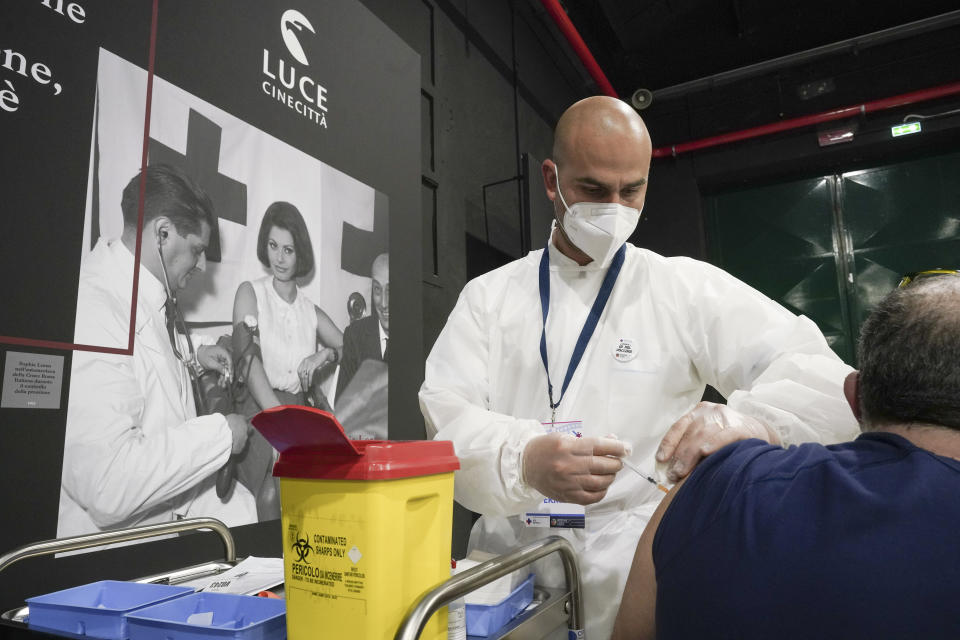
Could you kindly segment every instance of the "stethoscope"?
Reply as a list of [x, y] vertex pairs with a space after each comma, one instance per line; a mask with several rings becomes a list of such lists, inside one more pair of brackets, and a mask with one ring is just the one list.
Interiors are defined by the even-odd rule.
[[[206, 415], [210, 413], [205, 394], [201, 389], [204, 371], [199, 362], [176, 297], [170, 285], [162, 247], [162, 240], [169, 236], [166, 230], [157, 230], [157, 247], [167, 299], [165, 309], [168, 319], [173, 321], [167, 323], [169, 338], [175, 357], [184, 364], [190, 378], [192, 391], [198, 415]], [[236, 474], [235, 469], [236, 461], [232, 455], [216, 474], [216, 493], [221, 500], [225, 500]], [[185, 358], [178, 347], [177, 333], [182, 333], [187, 345], [189, 358]], [[234, 404], [232, 385], [227, 385], [227, 389], [230, 405]]]
[[[188, 331], [176, 297], [170, 285], [162, 247], [162, 239], [167, 238], [167, 231], [161, 229], [157, 234], [157, 249], [163, 276], [163, 282], [168, 302], [164, 305], [168, 320], [167, 325], [170, 343], [176, 358], [185, 365], [194, 383], [198, 382], [202, 371], [196, 355], [196, 352]], [[189, 357], [185, 357], [178, 345], [177, 333], [182, 334], [186, 343]], [[202, 398], [196, 397], [197, 402], [202, 402]]]

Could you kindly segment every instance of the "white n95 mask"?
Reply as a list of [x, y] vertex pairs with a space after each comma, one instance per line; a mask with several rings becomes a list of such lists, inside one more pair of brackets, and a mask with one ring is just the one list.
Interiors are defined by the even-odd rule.
[[559, 172], [557, 168], [557, 191], [565, 210], [563, 223], [558, 225], [565, 234], [570, 242], [599, 264], [605, 264], [631, 235], [636, 227], [642, 211], [616, 203], [579, 202], [568, 207], [560, 190]]

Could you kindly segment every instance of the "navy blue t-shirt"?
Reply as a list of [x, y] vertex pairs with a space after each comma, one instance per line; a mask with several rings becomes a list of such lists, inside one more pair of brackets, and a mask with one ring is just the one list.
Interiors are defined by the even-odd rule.
[[808, 444], [782, 449], [754, 439], [729, 445], [704, 460], [678, 492], [659, 525], [652, 547], [658, 587], [656, 614], [657, 638], [779, 638], [960, 638], [960, 462], [932, 454], [891, 433], [864, 433], [854, 442], [828, 446]]

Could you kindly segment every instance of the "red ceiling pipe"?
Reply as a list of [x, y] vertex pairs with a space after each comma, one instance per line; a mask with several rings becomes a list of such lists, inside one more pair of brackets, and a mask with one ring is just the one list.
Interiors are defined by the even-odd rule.
[[960, 82], [921, 90], [816, 114], [804, 116], [684, 143], [653, 149], [653, 157], [667, 157], [747, 139], [868, 113], [890, 109], [960, 93]]
[[558, 0], [540, 0], [542, 4], [584, 65], [591, 76], [604, 94], [613, 97], [618, 97], [617, 93], [594, 58], [592, 54], [560, 4]]
[[[680, 154], [821, 123], [889, 109], [960, 93], [960, 83], [952, 83], [820, 113], [786, 120], [684, 143], [653, 149], [653, 157], [675, 157]], [[603, 93], [612, 97], [619, 97], [560, 4], [558, 0], [540, 0], [542, 5], [552, 18]]]

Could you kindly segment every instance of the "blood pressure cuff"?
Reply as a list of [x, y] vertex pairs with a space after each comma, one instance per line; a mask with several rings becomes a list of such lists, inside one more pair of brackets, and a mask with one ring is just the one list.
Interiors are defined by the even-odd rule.
[[230, 341], [231, 345], [228, 349], [231, 353], [233, 361], [235, 376], [235, 382], [242, 385], [246, 385], [248, 372], [254, 358], [262, 360], [258, 331], [249, 327], [245, 322], [239, 322], [234, 325]]

